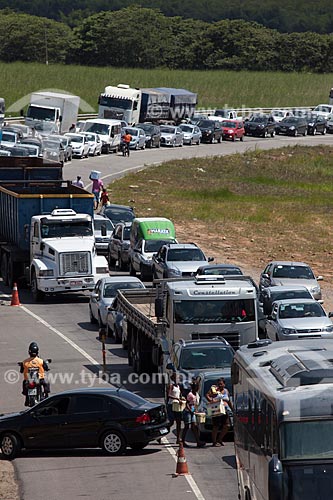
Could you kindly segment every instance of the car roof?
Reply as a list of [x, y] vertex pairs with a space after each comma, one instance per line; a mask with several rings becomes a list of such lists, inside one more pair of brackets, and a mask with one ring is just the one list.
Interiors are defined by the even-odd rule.
[[262, 292], [269, 291], [274, 291], [278, 292], [287, 291], [296, 291], [300, 290], [304, 291], [308, 291], [308, 288], [305, 286], [294, 284], [296, 285], [285, 285], [273, 286], [267, 287], [262, 290]]
[[195, 347], [221, 347], [221, 346], [229, 348], [233, 350], [232, 346], [226, 341], [222, 339], [211, 339], [209, 340], [195, 340], [187, 341], [182, 344], [181, 342], [180, 344], [183, 350], [184, 349], [189, 349]]
[[184, 249], [191, 249], [193, 248], [198, 249], [199, 247], [194, 243], [166, 243], [165, 246], [166, 246], [173, 249], [175, 248]]
[[131, 282], [138, 283], [142, 283], [140, 279], [136, 277], [130, 276], [126, 276], [121, 275], [117, 276], [106, 276], [100, 279], [103, 283], [112, 283], [127, 282], [125, 283]]
[[274, 302], [275, 304], [282, 305], [287, 304], [291, 305], [295, 304], [295, 305], [299, 304], [308, 303], [314, 304], [318, 304], [320, 305], [318, 301], [314, 299], [309, 298], [306, 298], [302, 299], [288, 299], [278, 300]]
[[111, 204], [104, 207], [105, 210], [117, 209], [122, 210], [122, 209], [132, 211], [133, 213], [133, 208], [129, 206], [122, 205], [116, 204]]
[[303, 262], [291, 261], [272, 261], [268, 264], [280, 265], [285, 266], [299, 266], [310, 267], [309, 265]]
[[230, 269], [237, 269], [241, 270], [241, 268], [237, 265], [232, 264], [228, 263], [229, 264], [210, 264], [202, 266], [199, 267], [198, 270], [213, 269], [225, 268]]
[[[103, 395], [112, 396], [117, 395], [121, 397], [122, 394], [130, 393], [131, 394], [136, 394], [132, 392], [122, 388], [99, 387], [93, 387], [89, 388], [83, 388], [71, 389], [57, 393], [52, 395], [52, 397], [59, 396], [82, 394], [89, 395]], [[142, 399], [145, 399], [140, 396]]]

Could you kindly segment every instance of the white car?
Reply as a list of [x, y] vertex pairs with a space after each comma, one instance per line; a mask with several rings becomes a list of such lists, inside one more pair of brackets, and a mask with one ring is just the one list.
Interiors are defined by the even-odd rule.
[[3, 129], [1, 141], [1, 146], [8, 148], [12, 148], [16, 146], [18, 143], [18, 134], [15, 132], [4, 130]]
[[325, 104], [320, 104], [313, 109], [312, 113], [318, 115], [324, 116], [327, 120], [329, 117], [329, 116], [333, 114], [333, 105]]
[[98, 134], [89, 132], [83, 132], [83, 134], [87, 136], [89, 144], [89, 155], [93, 156], [97, 155], [101, 155], [102, 146], [102, 142]]
[[279, 123], [281, 121], [285, 118], [288, 117], [293, 116], [293, 113], [289, 110], [283, 110], [275, 109], [277, 110], [272, 110], [271, 115], [274, 118], [275, 122]]
[[89, 147], [90, 149], [88, 138], [87, 136], [81, 133], [67, 133], [64, 135], [70, 137], [72, 145], [72, 150], [73, 156], [77, 156], [81, 158], [85, 157], [88, 158], [89, 154]]
[[109, 308], [112, 304], [116, 296], [118, 289], [139, 288], [143, 288], [144, 286], [138, 278], [119, 276], [105, 276], [98, 280], [93, 291], [90, 295], [89, 307], [90, 323], [98, 323], [100, 327], [105, 327], [107, 323], [107, 317]]

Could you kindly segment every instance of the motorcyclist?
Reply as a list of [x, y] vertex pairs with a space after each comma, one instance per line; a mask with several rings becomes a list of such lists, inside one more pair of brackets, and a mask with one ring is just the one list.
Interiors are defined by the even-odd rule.
[[123, 144], [125, 155], [126, 153], [129, 157], [130, 151], [130, 143], [132, 139], [132, 137], [130, 133], [126, 130], [124, 135], [122, 137]]
[[50, 392], [50, 387], [49, 383], [45, 381], [44, 374], [45, 371], [49, 371], [49, 367], [47, 362], [42, 359], [38, 356], [39, 352], [39, 348], [37, 342], [31, 342], [28, 349], [29, 357], [22, 362], [20, 368], [20, 372], [23, 373], [24, 378], [23, 383], [23, 389], [22, 394], [26, 396], [25, 406], [28, 406], [28, 385], [29, 377], [28, 373], [30, 368], [39, 368], [39, 381], [44, 391], [44, 397], [47, 398]]

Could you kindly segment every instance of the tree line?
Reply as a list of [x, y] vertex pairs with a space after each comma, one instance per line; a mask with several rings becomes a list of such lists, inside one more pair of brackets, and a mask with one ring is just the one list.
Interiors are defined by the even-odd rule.
[[[231, 1], [225, 0], [108, 0], [15, 0], [15, 11], [44, 17], [63, 22], [72, 27], [79, 24], [85, 17], [104, 11], [117, 11], [132, 5], [139, 5], [146, 8], [157, 8], [168, 17], [180, 16], [187, 19], [196, 19], [208, 22], [214, 22], [226, 19], [242, 19], [246, 21], [254, 21], [267, 27], [286, 33], [311, 31], [324, 34], [333, 33], [333, 12], [331, 0], [302, 0], [297, 2], [293, 0], [264, 0], [235, 0]], [[13, 0], [0, 0], [0, 9], [13, 8]]]
[[184, 19], [179, 16], [167, 17], [157, 9], [143, 8], [136, 5], [116, 11], [110, 11], [94, 14], [84, 19], [73, 28], [62, 22], [26, 14], [18, 14], [9, 10], [0, 10], [0, 60], [7, 62], [21, 61], [30, 62], [45, 62], [46, 56], [50, 63], [56, 63], [139, 68], [146, 69], [164, 67], [172, 69], [216, 69], [268, 71], [305, 71], [324, 73], [333, 72], [333, 35], [310, 32], [300, 33], [283, 33], [263, 26], [258, 23], [241, 20], [223, 20], [212, 23], [194, 19]]

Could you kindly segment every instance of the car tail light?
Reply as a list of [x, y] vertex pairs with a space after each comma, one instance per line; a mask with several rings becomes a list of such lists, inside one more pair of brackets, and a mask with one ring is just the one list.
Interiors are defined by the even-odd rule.
[[145, 424], [150, 423], [151, 420], [149, 415], [148, 413], [144, 413], [136, 418], [136, 423]]
[[28, 383], [28, 387], [31, 388], [35, 388], [36, 385], [35, 382], [32, 381]]

